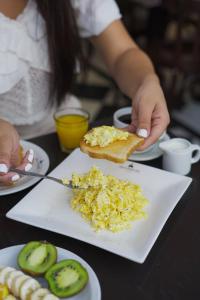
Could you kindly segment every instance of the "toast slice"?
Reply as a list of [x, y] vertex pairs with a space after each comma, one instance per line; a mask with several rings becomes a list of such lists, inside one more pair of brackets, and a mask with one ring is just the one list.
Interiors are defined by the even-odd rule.
[[105, 159], [110, 160], [117, 163], [122, 163], [126, 161], [133, 151], [135, 151], [138, 147], [144, 143], [144, 138], [138, 137], [137, 135], [130, 133], [127, 139], [125, 140], [119, 140], [115, 141], [104, 147], [96, 146], [92, 146], [84, 141], [84, 137], [80, 142], [80, 148], [82, 152], [86, 153], [91, 157], [99, 159]]

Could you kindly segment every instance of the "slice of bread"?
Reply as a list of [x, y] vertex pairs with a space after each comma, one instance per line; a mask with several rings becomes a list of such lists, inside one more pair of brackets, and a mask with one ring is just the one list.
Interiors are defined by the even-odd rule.
[[127, 139], [125, 140], [121, 140], [115, 141], [108, 145], [104, 147], [96, 146], [92, 146], [84, 141], [84, 137], [80, 142], [80, 148], [82, 152], [86, 153], [91, 157], [99, 159], [105, 159], [110, 160], [117, 163], [122, 163], [126, 161], [133, 151], [135, 151], [138, 147], [144, 143], [144, 139], [134, 134], [130, 133]]

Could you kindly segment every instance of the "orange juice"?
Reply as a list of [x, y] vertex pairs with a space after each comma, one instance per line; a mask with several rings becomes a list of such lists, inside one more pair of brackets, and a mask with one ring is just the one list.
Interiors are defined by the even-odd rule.
[[79, 146], [79, 144], [81, 139], [88, 130], [88, 115], [71, 114], [61, 115], [63, 114], [56, 116], [55, 115], [56, 124], [56, 128], [61, 147], [63, 151], [68, 152], [73, 149]]

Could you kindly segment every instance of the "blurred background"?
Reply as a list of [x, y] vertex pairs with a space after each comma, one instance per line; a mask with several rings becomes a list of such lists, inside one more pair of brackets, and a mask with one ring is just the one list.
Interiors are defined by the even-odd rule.
[[[164, 91], [171, 117], [171, 122], [168, 131], [171, 136], [185, 137], [195, 143], [200, 144], [200, 0], [116, 0], [119, 6], [123, 17], [124, 24], [131, 35], [140, 47], [148, 53], [153, 62], [160, 79], [162, 87]], [[86, 71], [78, 76], [72, 92], [81, 99], [84, 108], [91, 111], [92, 122], [101, 118], [103, 124], [109, 123], [114, 111], [119, 108], [130, 105], [130, 99], [126, 98], [119, 90], [108, 73], [102, 61], [94, 49], [88, 42], [84, 42], [84, 48], [88, 57]]]

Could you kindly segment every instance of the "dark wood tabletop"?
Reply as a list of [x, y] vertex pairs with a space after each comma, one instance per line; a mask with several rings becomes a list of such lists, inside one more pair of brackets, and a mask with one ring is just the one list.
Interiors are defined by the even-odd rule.
[[[155, 243], [147, 258], [143, 264], [138, 264], [89, 244], [82, 242], [72, 238], [18, 222], [6, 218], [6, 213], [28, 193], [33, 187], [14, 194], [0, 197], [0, 249], [13, 245], [25, 243], [31, 240], [47, 240], [80, 256], [88, 262], [94, 270], [99, 279], [101, 287], [103, 300], [118, 300], [131, 299], [138, 300], [142, 299], [155, 300], [169, 300], [200, 299], [200, 162], [192, 166], [192, 170], [189, 176], [193, 177], [193, 182], [176, 207], [173, 211]], [[40, 146], [48, 153], [50, 160], [50, 171], [58, 165], [67, 156], [60, 151], [57, 139], [56, 134], [52, 134], [45, 136], [30, 140]], [[145, 163], [157, 167], [161, 167], [161, 158]]]

